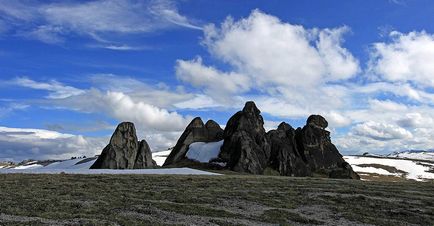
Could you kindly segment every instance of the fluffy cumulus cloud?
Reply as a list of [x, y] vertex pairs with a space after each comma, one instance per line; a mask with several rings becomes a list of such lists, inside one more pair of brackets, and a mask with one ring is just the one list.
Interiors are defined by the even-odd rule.
[[267, 87], [267, 85], [290, 87], [310, 87], [324, 82], [350, 78], [355, 75], [358, 70], [358, 63], [350, 53], [341, 46], [342, 36], [348, 29], [344, 27], [332, 29], [308, 29], [301, 26], [283, 22], [275, 17], [256, 10], [249, 17], [236, 21], [228, 17], [219, 29], [213, 25], [206, 26], [204, 43], [212, 54], [232, 66], [235, 70], [247, 75], [260, 87]]
[[[265, 112], [281, 116], [307, 116], [308, 112], [329, 111], [333, 108], [338, 108], [346, 101], [341, 87], [329, 84], [329, 82], [343, 81], [353, 77], [360, 70], [358, 61], [342, 46], [343, 36], [350, 28], [344, 27], [329, 29], [306, 28], [281, 21], [277, 18], [255, 9], [247, 18], [234, 21], [230, 16], [218, 27], [212, 24], [205, 27], [203, 43], [211, 55], [229, 66], [230, 71], [222, 71], [213, 66], [206, 65], [200, 58], [189, 60], [178, 60], [176, 67], [177, 77], [182, 81], [196, 87], [201, 87], [205, 93], [221, 103], [225, 101], [222, 94], [230, 94], [232, 102], [223, 104], [233, 103], [233, 100], [245, 100], [245, 93], [258, 91], [261, 95], [254, 98], [265, 105], [270, 106], [277, 111], [269, 111], [270, 108], [264, 108]], [[320, 109], [324, 106], [330, 106], [330, 109]]]
[[356, 125], [352, 130], [353, 134], [368, 137], [378, 140], [382, 140], [403, 139], [408, 139], [412, 138], [412, 134], [410, 132], [403, 128], [394, 125], [382, 123], [372, 122], [374, 121], [370, 121]]
[[218, 70], [212, 67], [204, 66], [200, 57], [196, 59], [188, 61], [182, 60], [178, 60], [176, 66], [176, 74], [178, 78], [182, 81], [187, 82], [193, 86], [199, 88], [203, 89], [206, 93], [212, 95], [215, 99], [224, 100], [234, 94], [246, 91], [250, 88], [250, 81], [248, 77], [242, 74], [234, 72], [225, 73]]
[[101, 151], [108, 141], [108, 137], [98, 138], [94, 138], [77, 135], [65, 134], [48, 130], [34, 129], [18, 128], [0, 127], [0, 143], [1, 145], [0, 160], [19, 161], [26, 159], [65, 159], [77, 156], [93, 156]]
[[374, 44], [372, 53], [371, 70], [385, 80], [396, 82], [412, 82], [424, 87], [434, 87], [434, 65], [430, 62], [434, 61], [434, 35], [423, 32], [411, 32], [406, 34], [395, 31], [390, 33], [391, 42], [387, 43], [382, 42]]
[[307, 29], [301, 26], [283, 22], [275, 17], [256, 10], [248, 17], [235, 22], [229, 17], [218, 29], [213, 25], [206, 26], [204, 43], [212, 54], [233, 66], [237, 70], [251, 77], [259, 86], [274, 85], [289, 87], [310, 87], [326, 81], [332, 81], [349, 78], [358, 71], [358, 63], [350, 53], [341, 46], [342, 36], [348, 28], [344, 27], [324, 30], [314, 29]]
[[108, 109], [109, 113], [119, 120], [136, 122], [139, 126], [143, 126], [145, 129], [157, 131], [161, 130], [166, 131], [178, 131], [184, 129], [188, 122], [192, 118], [187, 118], [175, 112], [169, 112], [168, 110], [159, 108], [147, 103], [141, 102], [137, 102], [133, 101], [131, 97], [123, 93], [117, 92], [112, 92], [108, 91], [102, 99]]
[[[0, 3], [0, 22], [5, 23], [19, 31], [17, 35], [39, 40], [48, 43], [54, 43], [63, 42], [66, 34], [73, 33], [79, 35], [86, 36], [103, 43], [107, 43], [108, 48], [119, 50], [125, 50], [125, 48], [112, 48], [115, 46], [107, 38], [111, 33], [119, 34], [134, 34], [147, 33], [158, 30], [179, 26], [186, 27], [192, 29], [201, 29], [201, 27], [194, 25], [191, 20], [179, 13], [175, 3], [169, 0], [136, 1], [130, 0], [99, 0], [80, 2], [58, 2], [52, 3], [48, 2], [20, 1], [1, 0]], [[7, 27], [3, 28], [7, 32]]]

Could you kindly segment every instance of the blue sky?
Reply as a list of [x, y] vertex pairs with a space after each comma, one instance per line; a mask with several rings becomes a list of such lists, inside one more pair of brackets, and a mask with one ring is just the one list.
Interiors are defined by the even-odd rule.
[[263, 113], [267, 129], [275, 128], [282, 120], [296, 127], [303, 126], [308, 114], [322, 114], [328, 119], [333, 141], [344, 154], [370, 152], [381, 153], [409, 149], [428, 149], [434, 147], [434, 88], [434, 41], [434, 3], [430, 1], [383, 0], [379, 1], [178, 1], [161, 0], [145, 1], [121, 0], [95, 1], [16, 1], [0, 0], [0, 160], [20, 160], [28, 158], [66, 158], [77, 155], [92, 155], [100, 152], [108, 140], [115, 126], [121, 121], [134, 121], [141, 137], [147, 139], [154, 151], [163, 150], [173, 145], [188, 122], [195, 116], [215, 120], [223, 126], [231, 115], [240, 109], [246, 100], [254, 100]]

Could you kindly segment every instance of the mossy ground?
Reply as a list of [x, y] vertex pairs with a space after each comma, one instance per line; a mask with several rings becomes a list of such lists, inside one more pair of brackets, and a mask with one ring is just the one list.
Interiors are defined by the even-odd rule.
[[192, 225], [343, 225], [348, 224], [399, 225], [434, 225], [434, 182], [373, 182], [349, 180], [339, 180], [316, 178], [299, 178], [268, 176], [234, 175], [216, 176], [134, 175], [43, 175], [5, 174], [0, 176], [0, 225]]

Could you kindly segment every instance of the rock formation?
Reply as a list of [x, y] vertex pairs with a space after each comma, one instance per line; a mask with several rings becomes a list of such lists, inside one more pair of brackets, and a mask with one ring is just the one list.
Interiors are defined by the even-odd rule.
[[223, 130], [215, 121], [211, 120], [207, 121], [205, 125], [200, 117], [195, 117], [190, 123], [180, 137], [177, 142], [175, 146], [166, 160], [163, 166], [171, 165], [179, 162], [180, 161], [185, 159], [186, 154], [188, 151], [189, 145], [195, 142], [214, 142], [222, 140], [223, 136]]
[[320, 174], [335, 178], [343, 178], [360, 179], [360, 177], [354, 172], [349, 164], [345, 162], [341, 155], [335, 146], [331, 141], [329, 131], [325, 130], [328, 124], [324, 117], [317, 115], [311, 115], [308, 119], [305, 126], [301, 129], [297, 129], [295, 137], [298, 147], [313, 173]]
[[229, 120], [224, 131], [224, 142], [217, 162], [225, 163], [225, 167], [231, 170], [256, 174], [263, 174], [266, 169], [271, 169], [283, 176], [321, 176], [337, 178], [346, 178], [359, 179], [359, 176], [354, 172], [349, 164], [345, 162], [335, 146], [330, 142], [330, 132], [324, 129], [328, 126], [328, 122], [321, 115], [311, 115], [307, 120], [306, 125], [302, 128], [295, 130], [287, 123], [281, 123], [276, 130], [272, 130], [266, 133], [263, 126], [264, 122], [259, 110], [253, 102], [247, 102], [243, 110], [238, 112], [233, 116]]
[[303, 150], [300, 151], [297, 147], [297, 144], [295, 138], [295, 130], [288, 124], [283, 122], [274, 130], [270, 130], [267, 134], [271, 147], [271, 154], [268, 165], [270, 168], [276, 171], [283, 176], [312, 176], [311, 169], [308, 167], [306, 159], [303, 155]]
[[145, 140], [138, 142], [138, 141], [134, 124], [130, 122], [122, 122], [117, 127], [110, 140], [110, 142], [103, 150], [101, 154], [91, 167], [91, 169], [141, 169], [155, 166], [156, 164], [152, 159], [152, 155], [149, 147]]
[[240, 172], [246, 172], [256, 174], [262, 174], [267, 165], [270, 154], [270, 145], [266, 136], [265, 130], [263, 126], [264, 122], [259, 110], [256, 106], [254, 102], [247, 102], [244, 108], [229, 119], [224, 131], [224, 142], [219, 157], [226, 163], [226, 167], [232, 170]]
[[142, 169], [151, 167], [156, 166], [156, 162], [152, 159], [152, 155], [151, 150], [148, 144], [145, 140], [143, 140], [139, 142], [139, 148], [137, 154], [136, 160], [134, 162], [134, 169]]

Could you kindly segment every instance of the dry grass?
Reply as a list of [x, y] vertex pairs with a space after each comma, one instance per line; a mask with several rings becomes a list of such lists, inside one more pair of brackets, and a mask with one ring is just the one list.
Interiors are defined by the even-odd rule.
[[434, 225], [434, 182], [374, 182], [312, 178], [299, 178], [241, 175], [215, 176], [123, 175], [32, 175], [8, 174], [0, 176], [0, 225], [192, 225], [306, 225], [319, 224], [334, 225], [363, 224], [386, 225]]

